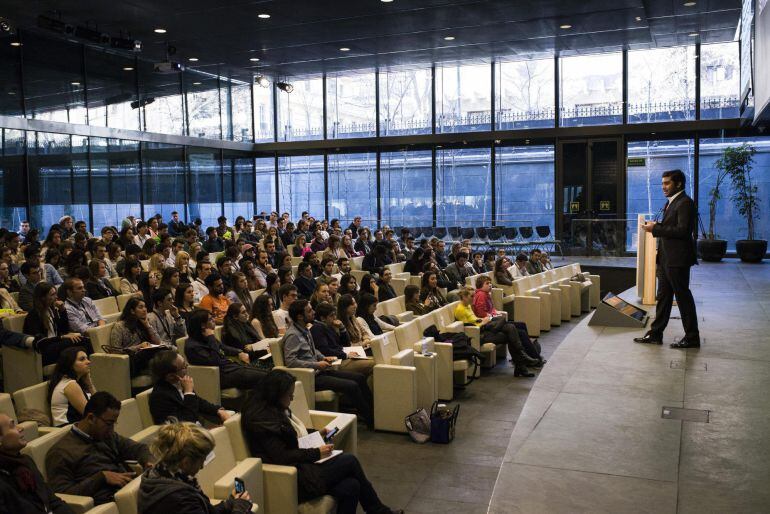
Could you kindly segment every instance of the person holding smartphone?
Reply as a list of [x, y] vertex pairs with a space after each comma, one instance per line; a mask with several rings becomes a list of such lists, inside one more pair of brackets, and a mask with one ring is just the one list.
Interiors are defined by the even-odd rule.
[[186, 422], [164, 425], [159, 429], [157, 437], [151, 448], [152, 452], [158, 459], [153, 468], [145, 471], [142, 477], [138, 495], [138, 511], [144, 514], [167, 514], [171, 511], [175, 514], [244, 514], [250, 512], [252, 505], [249, 494], [236, 478], [236, 487], [228, 499], [216, 505], [212, 505], [209, 499], [201, 489], [195, 476], [203, 467], [215, 446], [214, 438], [207, 430], [193, 423]]

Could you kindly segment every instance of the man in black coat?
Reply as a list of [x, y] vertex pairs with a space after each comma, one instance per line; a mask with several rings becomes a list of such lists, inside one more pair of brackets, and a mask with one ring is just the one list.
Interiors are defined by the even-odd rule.
[[149, 398], [149, 406], [154, 424], [162, 424], [172, 417], [181, 422], [202, 423], [206, 420], [219, 424], [229, 418], [229, 414], [223, 407], [211, 403], [202, 398], [195, 393], [193, 379], [187, 373], [187, 363], [183, 357], [177, 353], [169, 350], [160, 352], [153, 358], [150, 364], [153, 380], [153, 388]]
[[663, 219], [659, 222], [647, 222], [642, 228], [659, 239], [657, 263], [658, 290], [657, 294], [656, 317], [646, 335], [634, 340], [639, 343], [662, 344], [662, 337], [669, 320], [674, 296], [678, 304], [685, 333], [682, 339], [670, 345], [673, 348], [700, 348], [700, 340], [695, 303], [689, 286], [691, 266], [697, 264], [696, 249], [696, 227], [697, 213], [693, 200], [684, 192], [686, 179], [684, 174], [680, 169], [663, 172], [662, 183], [663, 191], [668, 200], [663, 210]]

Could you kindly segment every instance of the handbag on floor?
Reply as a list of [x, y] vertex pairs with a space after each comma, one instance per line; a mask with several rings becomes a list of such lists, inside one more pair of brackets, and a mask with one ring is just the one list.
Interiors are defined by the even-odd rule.
[[422, 445], [431, 439], [431, 418], [423, 407], [405, 417], [405, 425], [412, 440]]
[[430, 420], [430, 439], [432, 443], [446, 444], [450, 443], [455, 437], [456, 422], [459, 414], [460, 405], [458, 404], [452, 409], [437, 401], [432, 404]]

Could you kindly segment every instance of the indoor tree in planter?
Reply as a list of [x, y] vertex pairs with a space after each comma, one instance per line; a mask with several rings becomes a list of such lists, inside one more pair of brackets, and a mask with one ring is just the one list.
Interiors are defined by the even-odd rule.
[[753, 158], [756, 150], [745, 143], [737, 148], [725, 148], [725, 156], [730, 149], [736, 156], [735, 164], [727, 169], [732, 185], [732, 194], [731, 199], [747, 222], [747, 239], [736, 241], [736, 251], [743, 262], [761, 262], [767, 250], [767, 240], [755, 240], [755, 220], [758, 219], [760, 210], [757, 185], [753, 183], [751, 173]]
[[719, 262], [725, 256], [727, 248], [727, 241], [719, 238], [715, 231], [717, 202], [722, 198], [721, 193], [721, 185], [728, 177], [732, 169], [743, 166], [751, 157], [746, 148], [726, 147], [720, 159], [716, 161], [715, 166], [717, 173], [714, 187], [709, 191], [709, 217], [708, 232], [703, 231], [701, 223], [702, 238], [697, 241], [698, 251], [703, 260], [709, 262]]

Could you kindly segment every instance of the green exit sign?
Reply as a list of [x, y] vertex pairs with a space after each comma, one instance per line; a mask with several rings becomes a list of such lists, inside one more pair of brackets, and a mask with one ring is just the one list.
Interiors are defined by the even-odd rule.
[[628, 159], [627, 163], [629, 167], [645, 167], [646, 165], [646, 159], [644, 158], [628, 158]]

